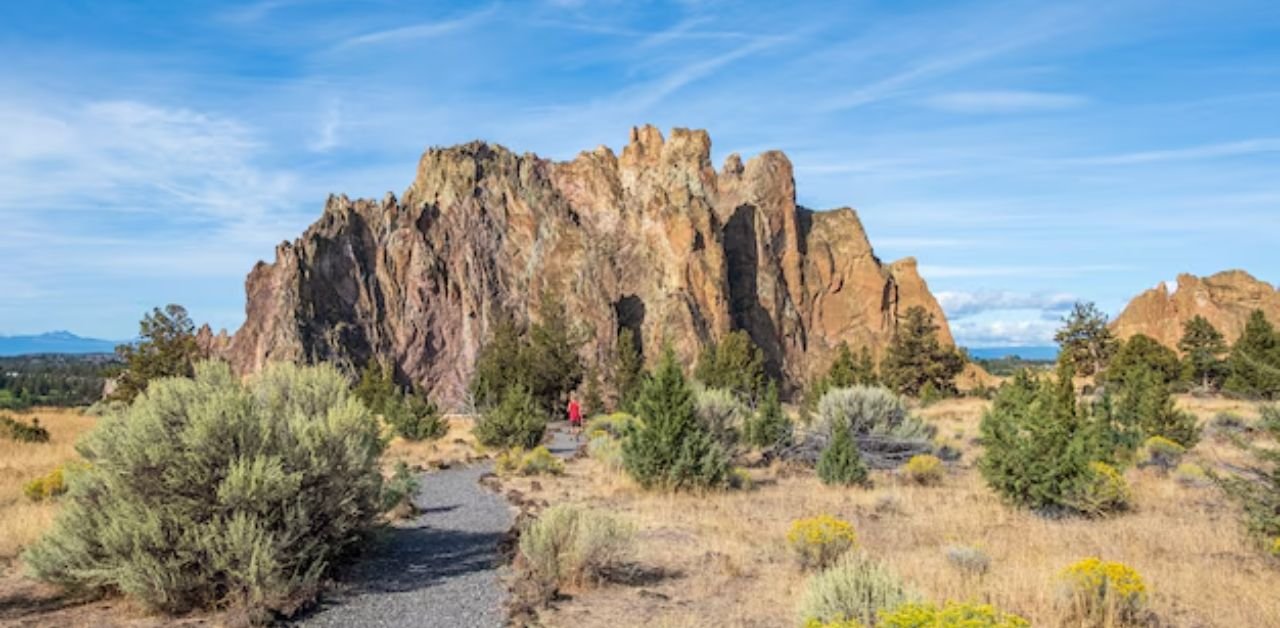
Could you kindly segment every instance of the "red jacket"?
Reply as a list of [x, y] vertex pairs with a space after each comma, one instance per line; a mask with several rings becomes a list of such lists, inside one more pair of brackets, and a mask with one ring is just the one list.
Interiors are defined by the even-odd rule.
[[575, 400], [570, 400], [568, 407], [568, 416], [571, 423], [580, 423], [582, 419], [581, 409], [579, 403]]

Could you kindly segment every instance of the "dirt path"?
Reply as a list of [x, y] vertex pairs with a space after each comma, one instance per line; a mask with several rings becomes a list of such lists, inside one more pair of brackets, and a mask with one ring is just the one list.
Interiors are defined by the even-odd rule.
[[[505, 622], [504, 604], [506, 592], [499, 578], [500, 562], [498, 543], [513, 523], [513, 511], [503, 497], [481, 487], [477, 480], [491, 469], [490, 463], [423, 474], [415, 502], [423, 513], [414, 520], [391, 529], [381, 544], [344, 575], [337, 591], [326, 595], [321, 607], [298, 623], [309, 626], [430, 627], [469, 627], [502, 626]], [[565, 458], [577, 448], [563, 425], [552, 425], [550, 451]]]

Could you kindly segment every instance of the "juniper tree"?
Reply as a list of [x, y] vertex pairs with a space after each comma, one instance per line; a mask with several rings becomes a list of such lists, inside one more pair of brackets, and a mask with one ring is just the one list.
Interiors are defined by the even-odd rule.
[[793, 431], [791, 422], [784, 413], [779, 398], [777, 384], [771, 381], [768, 385], [761, 404], [752, 418], [747, 422], [746, 431], [746, 440], [750, 445], [761, 448], [781, 447], [790, 444]]
[[868, 471], [848, 426], [839, 422], [835, 427], [830, 441], [820, 454], [816, 469], [818, 477], [824, 484], [831, 485], [849, 486], [867, 483]]
[[752, 340], [745, 330], [734, 330], [716, 342], [711, 342], [704, 348], [695, 371], [695, 377], [708, 387], [730, 390], [741, 396], [753, 399], [760, 394], [765, 378], [763, 352]]
[[1187, 379], [1200, 382], [1201, 387], [1207, 389], [1217, 388], [1225, 376], [1226, 366], [1222, 356], [1229, 351], [1223, 336], [1204, 316], [1197, 315], [1184, 324], [1183, 333], [1177, 348], [1182, 352], [1184, 373]]
[[1167, 385], [1180, 381], [1182, 374], [1182, 367], [1175, 352], [1152, 338], [1142, 334], [1136, 334], [1118, 345], [1118, 349], [1107, 365], [1103, 379], [1108, 383], [1120, 383], [1127, 375], [1140, 369], [1150, 370], [1158, 375], [1162, 384]]
[[956, 391], [954, 379], [964, 368], [964, 357], [954, 348], [943, 345], [938, 337], [939, 327], [930, 313], [920, 306], [914, 306], [908, 309], [905, 319], [900, 323], [881, 363], [880, 376], [887, 386], [902, 394], [916, 396], [929, 384], [940, 393], [953, 395]]
[[726, 453], [696, 417], [693, 393], [672, 351], [668, 345], [657, 368], [644, 384], [634, 404], [634, 413], [643, 423], [640, 428], [630, 433], [623, 441], [623, 467], [642, 487], [674, 490], [698, 489], [723, 485], [727, 479], [729, 467]]
[[1224, 387], [1234, 393], [1269, 399], [1280, 398], [1280, 336], [1261, 310], [1255, 310], [1251, 315], [1242, 334], [1233, 346], [1228, 360], [1229, 374]]
[[1110, 409], [1110, 417], [1099, 416], [1104, 419], [1110, 418], [1113, 425], [1127, 426], [1123, 431], [1113, 429], [1113, 434], [1122, 434], [1120, 438], [1112, 437], [1112, 443], [1132, 452], [1142, 441], [1154, 436], [1161, 436], [1188, 448], [1194, 446], [1199, 439], [1199, 429], [1196, 418], [1193, 414], [1177, 409], [1168, 385], [1164, 381], [1165, 374], [1144, 364], [1134, 364], [1122, 377], [1112, 393], [1113, 399]]

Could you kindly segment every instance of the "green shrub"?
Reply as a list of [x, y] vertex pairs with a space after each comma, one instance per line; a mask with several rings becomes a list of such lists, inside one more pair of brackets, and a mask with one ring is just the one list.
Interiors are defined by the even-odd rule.
[[963, 575], [967, 577], [982, 577], [989, 571], [991, 561], [989, 555], [981, 548], [970, 546], [952, 546], [945, 551], [948, 562]]
[[1250, 316], [1242, 333], [1232, 346], [1227, 362], [1228, 374], [1224, 388], [1233, 393], [1253, 398], [1274, 399], [1280, 397], [1280, 335], [1261, 310], [1255, 310]]
[[830, 389], [821, 399], [818, 405], [819, 423], [817, 427], [823, 433], [834, 435], [836, 426], [845, 425], [855, 437], [869, 436], [884, 437], [900, 440], [924, 442], [933, 436], [934, 431], [928, 424], [909, 414], [905, 403], [901, 397], [887, 389], [878, 387], [856, 386], [851, 388]]
[[1206, 429], [1212, 436], [1229, 438], [1246, 433], [1250, 428], [1248, 421], [1242, 416], [1233, 412], [1218, 412], [1207, 424]]
[[905, 603], [916, 601], [919, 597], [915, 592], [904, 586], [894, 574], [881, 564], [863, 556], [851, 554], [834, 566], [811, 577], [807, 584], [801, 606], [801, 617], [806, 621], [815, 620], [822, 623], [853, 620], [868, 625], [875, 625], [879, 612], [894, 609]]
[[928, 454], [920, 454], [909, 459], [903, 470], [904, 474], [910, 481], [923, 486], [931, 486], [941, 484], [945, 476], [946, 471], [942, 462], [938, 457]]
[[1259, 428], [1270, 433], [1280, 433], [1280, 404], [1266, 404], [1259, 408], [1260, 415]]
[[704, 429], [726, 450], [730, 450], [736, 446], [751, 412], [745, 403], [733, 392], [725, 389], [700, 388], [695, 390], [695, 398], [696, 414]]
[[[1260, 543], [1267, 544], [1280, 535], [1280, 449], [1244, 443], [1239, 443], [1252, 455], [1246, 467], [1239, 473], [1214, 478], [1243, 508], [1244, 522], [1247, 529]], [[1280, 440], [1280, 422], [1264, 421], [1261, 425], [1272, 439]]]
[[1135, 438], [1124, 439], [1117, 444], [1132, 452], [1137, 443], [1132, 440], [1161, 436], [1188, 448], [1193, 446], [1199, 441], [1200, 431], [1195, 415], [1178, 409], [1167, 384], [1162, 380], [1159, 372], [1139, 365], [1130, 369], [1115, 387], [1114, 400], [1110, 407], [1112, 422], [1136, 428]]
[[816, 469], [819, 479], [826, 485], [848, 486], [866, 484], [868, 480], [868, 471], [854, 442], [847, 427], [843, 424], [837, 424], [834, 436], [820, 454]]
[[64, 466], [59, 466], [45, 475], [33, 479], [25, 484], [23, 490], [25, 495], [29, 500], [37, 502], [55, 498], [66, 493], [67, 485], [64, 476]]
[[417, 512], [413, 499], [421, 485], [405, 461], [398, 461], [391, 478], [384, 481], [382, 489], [381, 506], [383, 512], [393, 519], [407, 518]]
[[387, 404], [384, 411], [384, 418], [398, 436], [411, 441], [435, 440], [444, 436], [448, 430], [448, 422], [435, 404], [428, 399], [416, 394], [400, 396]]
[[517, 448], [513, 448], [499, 455], [495, 462], [495, 468], [498, 475], [517, 474], [524, 476], [543, 475], [562, 475], [565, 469], [564, 462], [555, 456], [544, 446], [540, 446], [528, 451]]
[[595, 583], [607, 575], [608, 571], [621, 565], [633, 550], [633, 528], [608, 514], [569, 504], [552, 506], [544, 512], [520, 535], [519, 548], [525, 574], [537, 586], [544, 601], [551, 599], [560, 587]]
[[827, 568], [834, 564], [840, 557], [857, 546], [857, 538], [852, 524], [826, 514], [794, 521], [787, 535], [787, 543], [801, 568], [806, 570]]
[[620, 441], [606, 435], [599, 435], [591, 438], [587, 446], [588, 455], [593, 459], [597, 460], [613, 471], [620, 471], [624, 469], [623, 462], [622, 445]]
[[1148, 593], [1143, 579], [1133, 568], [1118, 562], [1103, 561], [1095, 556], [1078, 561], [1065, 569], [1059, 575], [1062, 585], [1062, 597], [1066, 607], [1066, 617], [1080, 625], [1107, 626], [1121, 626], [1137, 624], [1145, 609]]
[[587, 421], [583, 429], [586, 434], [594, 436], [598, 432], [604, 432], [607, 436], [617, 439], [625, 437], [631, 430], [640, 427], [640, 421], [635, 417], [625, 412], [615, 412], [611, 414], [595, 416]]
[[728, 455], [696, 417], [693, 394], [675, 358], [673, 351], [668, 347], [655, 373], [645, 383], [634, 405], [636, 413], [643, 423], [641, 427], [630, 432], [623, 442], [623, 462], [628, 474], [643, 487], [673, 490], [698, 489], [723, 486], [727, 482], [729, 467]]
[[754, 488], [755, 482], [750, 474], [746, 469], [739, 467], [735, 467], [730, 470], [729, 475], [727, 480], [729, 488], [737, 490], [750, 490]]
[[1004, 612], [991, 605], [983, 604], [949, 602], [940, 608], [931, 603], [921, 603], [905, 604], [887, 612], [881, 612], [879, 626], [881, 628], [1030, 628], [1030, 622], [1019, 616]]
[[33, 418], [31, 424], [25, 423], [8, 416], [0, 415], [0, 435], [15, 441], [33, 443], [47, 443], [50, 439], [50, 433], [39, 424], [38, 418]]
[[523, 386], [513, 386], [506, 389], [501, 403], [485, 412], [477, 422], [474, 429], [474, 435], [483, 446], [494, 448], [506, 448], [517, 447], [528, 449], [538, 446], [544, 437], [547, 423], [547, 416], [532, 395]]
[[1130, 494], [1128, 486], [1122, 475], [1112, 466], [1102, 462], [1094, 461], [1089, 464], [1090, 471], [1086, 481], [1078, 485], [1066, 503], [1079, 513], [1093, 517], [1102, 516], [1127, 509], [1130, 501]]
[[71, 485], [53, 530], [24, 554], [29, 568], [41, 579], [79, 589], [121, 591], [151, 609], [172, 612], [216, 608], [237, 608], [262, 621], [272, 612], [288, 615], [312, 598], [328, 573], [374, 523], [380, 511], [382, 478], [377, 465], [385, 444], [378, 425], [362, 403], [351, 397], [345, 378], [331, 366], [302, 368], [288, 364], [274, 364], [244, 384], [223, 363], [198, 364], [194, 379], [155, 379], [126, 412], [104, 418], [79, 446], [90, 466], [71, 476]]
[[1076, 510], [1075, 498], [1090, 494], [1084, 487], [1095, 479], [1089, 464], [1098, 454], [1091, 424], [1075, 398], [1070, 367], [1063, 365], [1056, 381], [1037, 381], [1025, 370], [1002, 386], [996, 398], [981, 420], [980, 431], [985, 451], [979, 461], [979, 468], [988, 485], [1010, 503], [1028, 508], [1052, 511]]
[[1166, 438], [1159, 436], [1154, 436], [1147, 439], [1139, 450], [1138, 455], [1138, 467], [1145, 467], [1152, 466], [1166, 472], [1170, 471], [1178, 465], [1186, 451], [1184, 447]]
[[784, 447], [792, 443], [793, 426], [782, 410], [776, 383], [771, 381], [768, 386], [759, 408], [748, 420], [745, 429], [745, 439], [749, 445], [762, 449]]
[[1188, 487], [1199, 488], [1205, 487], [1212, 484], [1212, 480], [1204, 468], [1196, 464], [1184, 462], [1178, 465], [1172, 474], [1178, 483]]

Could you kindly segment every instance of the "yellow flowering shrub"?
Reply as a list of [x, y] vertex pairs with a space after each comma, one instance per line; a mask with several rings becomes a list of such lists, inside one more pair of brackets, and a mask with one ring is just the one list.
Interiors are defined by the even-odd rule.
[[24, 493], [29, 500], [37, 502], [63, 495], [68, 490], [64, 477], [64, 467], [60, 466], [45, 475], [33, 479], [24, 485]]
[[907, 478], [920, 485], [935, 485], [941, 483], [946, 473], [942, 462], [938, 457], [928, 454], [919, 454], [909, 459], [904, 468], [904, 472]]
[[495, 459], [495, 471], [500, 475], [520, 474], [525, 476], [536, 475], [561, 475], [564, 471], [564, 462], [552, 454], [543, 445], [530, 450], [526, 451], [520, 448], [513, 448], [503, 452]]
[[1145, 583], [1136, 570], [1120, 562], [1104, 561], [1097, 557], [1089, 557], [1070, 565], [1060, 575], [1069, 613], [1073, 618], [1103, 625], [1125, 625], [1137, 621], [1145, 607], [1148, 595]]
[[836, 559], [856, 546], [857, 540], [852, 524], [826, 514], [794, 521], [787, 536], [787, 543], [803, 569], [807, 569], [827, 567], [834, 563]]
[[949, 602], [941, 608], [931, 603], [904, 604], [888, 612], [881, 612], [879, 626], [883, 628], [1030, 628], [1030, 622], [1019, 616], [1001, 611], [992, 605]]
[[1180, 444], [1162, 436], [1152, 436], [1143, 443], [1138, 452], [1138, 467], [1155, 467], [1165, 472], [1177, 467], [1186, 451], [1185, 447]]
[[1273, 541], [1270, 547], [1270, 551], [1271, 555], [1280, 558], [1280, 537], [1276, 537]]
[[809, 618], [803, 623], [802, 628], [865, 628], [864, 624], [852, 619], [843, 620], [839, 619], [825, 622], [815, 618]]

